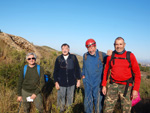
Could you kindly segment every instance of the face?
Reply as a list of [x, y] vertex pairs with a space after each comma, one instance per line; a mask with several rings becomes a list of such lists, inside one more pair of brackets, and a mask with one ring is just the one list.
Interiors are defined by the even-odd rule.
[[62, 46], [61, 50], [62, 48], [62, 53], [64, 56], [68, 55], [70, 50], [68, 46]]
[[35, 55], [29, 55], [27, 59], [28, 64], [30, 65], [34, 65], [36, 60], [34, 56]]
[[90, 46], [88, 49], [88, 51], [90, 54], [91, 55], [95, 55], [96, 51], [96, 46]]
[[125, 45], [124, 40], [120, 39], [115, 41], [115, 45], [114, 46], [116, 51], [118, 52], [122, 52], [124, 50], [126, 43]]

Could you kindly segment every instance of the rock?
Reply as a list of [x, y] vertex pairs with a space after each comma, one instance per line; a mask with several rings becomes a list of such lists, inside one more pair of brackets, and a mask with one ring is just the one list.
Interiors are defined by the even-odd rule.
[[29, 52], [34, 52], [38, 57], [39, 60], [41, 57], [40, 52], [39, 54], [38, 50], [36, 50], [35, 46], [33, 44], [21, 37], [5, 33], [0, 33], [0, 40], [1, 40], [9, 46], [9, 47], [14, 48], [18, 51], [20, 51], [24, 50], [28, 53]]

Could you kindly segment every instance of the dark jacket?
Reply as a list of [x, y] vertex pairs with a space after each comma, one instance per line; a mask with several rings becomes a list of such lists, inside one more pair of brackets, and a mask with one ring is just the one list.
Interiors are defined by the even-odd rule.
[[81, 73], [78, 61], [75, 55], [69, 53], [69, 55], [66, 61], [65, 60], [63, 56], [63, 55], [58, 56], [55, 62], [55, 66], [53, 75], [54, 79], [54, 81], [59, 83], [60, 86], [65, 87], [71, 86], [76, 84], [76, 80], [79, 79], [81, 79]]

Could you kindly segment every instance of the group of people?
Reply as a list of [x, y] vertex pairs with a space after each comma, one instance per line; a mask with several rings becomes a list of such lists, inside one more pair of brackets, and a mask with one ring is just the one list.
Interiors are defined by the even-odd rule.
[[[75, 54], [70, 54], [70, 47], [67, 43], [61, 45], [62, 55], [58, 56], [55, 62], [54, 72], [53, 74], [55, 85], [56, 90], [57, 88], [57, 106], [61, 113], [65, 111], [65, 108], [67, 108], [73, 104], [74, 93], [75, 87], [80, 87], [81, 78], [83, 80], [84, 90], [84, 113], [92, 113], [94, 108], [95, 113], [113, 113], [115, 105], [120, 98], [122, 113], [129, 113], [131, 110], [131, 101], [137, 98], [140, 86], [141, 76], [139, 66], [134, 54], [130, 52], [125, 50], [126, 43], [122, 37], [117, 37], [114, 42], [114, 46], [115, 50], [114, 51], [110, 51], [107, 55], [103, 52], [99, 51], [96, 46], [96, 43], [94, 39], [88, 39], [85, 44], [87, 51], [83, 56], [83, 61], [82, 74], [81, 72], [78, 60]], [[31, 102], [34, 102], [35, 106], [38, 110], [41, 113], [43, 112], [41, 89], [44, 84], [44, 73], [43, 68], [36, 64], [36, 55], [33, 53], [27, 53], [26, 58], [28, 64], [23, 67], [20, 74], [18, 82], [18, 96], [17, 101], [23, 101], [24, 107], [24, 112], [29, 113], [30, 111], [30, 106]]]

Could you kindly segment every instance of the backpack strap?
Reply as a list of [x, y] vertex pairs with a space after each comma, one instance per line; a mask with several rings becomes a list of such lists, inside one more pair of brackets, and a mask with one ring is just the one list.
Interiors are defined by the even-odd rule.
[[101, 51], [99, 51], [99, 61], [100, 59], [102, 63], [104, 66], [103, 56]]
[[24, 71], [23, 78], [25, 78], [26, 70], [27, 72], [27, 66], [29, 65], [25, 65], [24, 67]]
[[74, 64], [75, 73], [77, 71], [76, 66], [75, 67], [76, 63], [75, 55], [71, 54], [70, 54]]
[[134, 74], [131, 67], [132, 67], [131, 62], [130, 56], [131, 52], [129, 51], [127, 51], [126, 58], [129, 63], [129, 67], [131, 70], [132, 78], [134, 81]]
[[131, 52], [129, 51], [127, 51], [126, 55], [126, 59], [127, 59], [129, 63], [129, 67], [131, 68], [131, 63], [130, 56]]
[[[23, 78], [25, 78], [25, 76], [27, 69], [28, 65], [25, 65], [24, 67], [24, 71]], [[37, 71], [40, 78], [40, 65], [37, 65]]]
[[126, 56], [126, 58], [129, 63], [129, 67], [131, 70], [132, 77], [131, 78], [127, 80], [127, 84], [125, 88], [124, 95], [123, 94], [124, 98], [126, 96], [129, 85], [129, 83], [132, 83], [133, 85], [134, 78], [134, 74], [131, 67], [133, 67], [131, 65], [131, 61], [130, 56], [131, 52], [129, 51], [127, 51]]
[[37, 70], [40, 77], [40, 65], [37, 65]]
[[86, 52], [84, 56], [85, 60], [87, 59], [87, 54]]
[[72, 60], [73, 58], [74, 65], [75, 63], [75, 55], [71, 54], [70, 53]]

